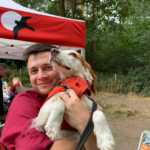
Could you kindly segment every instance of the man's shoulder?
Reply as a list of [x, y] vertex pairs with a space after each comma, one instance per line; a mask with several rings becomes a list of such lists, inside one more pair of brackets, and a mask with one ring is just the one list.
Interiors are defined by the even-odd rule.
[[20, 93], [16, 95], [14, 99], [13, 100], [16, 104], [19, 100], [19, 104], [21, 102], [27, 102], [31, 103], [38, 102], [39, 100], [40, 104], [42, 101], [42, 103], [45, 101], [45, 97], [41, 96], [39, 93], [38, 94], [36, 90], [27, 90], [25, 91]]
[[25, 91], [20, 93], [15, 96], [15, 99], [28, 99], [26, 98], [31, 99], [34, 100], [32, 99], [38, 100], [43, 102], [46, 98], [41, 95], [35, 90], [27, 90]]
[[34, 90], [29, 90], [22, 92], [16, 95], [14, 98], [12, 103], [17, 104], [23, 104], [28, 102], [29, 103], [35, 103], [33, 102], [38, 101], [37, 96], [38, 98], [38, 93]]

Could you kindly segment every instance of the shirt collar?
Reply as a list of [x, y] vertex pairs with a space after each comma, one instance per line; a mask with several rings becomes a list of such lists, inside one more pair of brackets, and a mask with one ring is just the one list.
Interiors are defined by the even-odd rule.
[[36, 92], [38, 91], [35, 90], [28, 90], [27, 93], [31, 93], [29, 94], [34, 95], [34, 97], [38, 100], [42, 102], [44, 102], [47, 97], [48, 96], [43, 96]]

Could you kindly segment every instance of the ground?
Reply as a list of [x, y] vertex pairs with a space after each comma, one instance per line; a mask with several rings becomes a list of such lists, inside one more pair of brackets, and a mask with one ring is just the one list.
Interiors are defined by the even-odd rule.
[[[104, 112], [107, 117], [107, 119], [116, 142], [115, 150], [137, 150], [141, 133], [144, 130], [150, 130], [149, 121], [150, 123], [150, 98], [144, 98], [141, 96], [137, 96], [134, 94], [123, 95], [106, 93], [102, 92], [98, 92], [96, 96], [92, 96], [94, 99], [98, 101], [101, 105], [105, 107]], [[111, 113], [114, 112], [116, 113]]]

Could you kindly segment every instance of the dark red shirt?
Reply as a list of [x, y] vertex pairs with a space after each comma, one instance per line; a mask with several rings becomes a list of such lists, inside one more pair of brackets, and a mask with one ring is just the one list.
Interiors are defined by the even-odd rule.
[[29, 90], [31, 91], [27, 91], [17, 94], [17, 95], [13, 100], [7, 115], [4, 127], [3, 126], [2, 134], [0, 139], [0, 143], [4, 145], [9, 150], [48, 150], [52, 144], [53, 143], [47, 136], [44, 132], [40, 132], [34, 128], [30, 129], [29, 128], [31, 124], [31, 120], [38, 116], [39, 111], [43, 103], [46, 98], [40, 95], [34, 90]]
[[20, 87], [20, 84], [18, 83], [14, 84], [10, 89], [11, 93], [12, 91], [14, 95], [18, 94], [16, 88], [14, 87]]

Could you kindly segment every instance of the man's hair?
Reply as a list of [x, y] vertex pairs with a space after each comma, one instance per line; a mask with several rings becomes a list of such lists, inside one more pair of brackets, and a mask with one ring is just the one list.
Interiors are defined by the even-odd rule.
[[52, 48], [56, 48], [58, 47], [49, 44], [37, 43], [39, 44], [34, 44], [28, 47], [23, 54], [23, 60], [27, 63], [28, 63], [28, 59], [31, 54], [39, 53], [40, 52], [49, 51], [49, 53]]
[[1, 62], [0, 67], [2, 70], [9, 69], [7, 65], [3, 63], [2, 64]]

